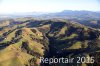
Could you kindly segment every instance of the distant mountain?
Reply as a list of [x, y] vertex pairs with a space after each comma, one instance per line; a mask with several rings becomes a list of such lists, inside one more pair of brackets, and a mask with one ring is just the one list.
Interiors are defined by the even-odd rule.
[[98, 10], [97, 12], [87, 11], [81, 10], [83, 11], [75, 11], [69, 10], [65, 10], [61, 12], [50, 13], [44, 12], [32, 12], [20, 13], [6, 14], [2, 14], [1, 13], [0, 18], [9, 18], [7, 17], [13, 18], [24, 17], [28, 17], [41, 18], [48, 19], [53, 18], [57, 18], [70, 19], [76, 19], [81, 20], [82, 19], [86, 20], [87, 19], [94, 19], [98, 20], [96, 19], [100, 20], [100, 13]]
[[64, 10], [64, 11], [56, 13], [52, 13], [38, 16], [37, 18], [51, 19], [53, 18], [56, 19], [54, 18], [63, 19], [67, 19], [71, 21], [72, 22], [77, 22], [87, 26], [90, 26], [91, 27], [100, 29], [100, 12], [99, 11], [95, 12], [89, 11], [83, 11], [85, 10], [81, 11], [76, 11], [68, 10]]
[[64, 11], [56, 13], [47, 14], [42, 16], [43, 17], [44, 16], [48, 18], [61, 18], [74, 19], [79, 19], [77, 20], [86, 19], [98, 19], [99, 21], [100, 17], [100, 12], [98, 12], [86, 11], [82, 10], [84, 11], [76, 11], [68, 10], [64, 10]]
[[24, 17], [22, 18], [27, 17], [31, 17], [35, 19], [35, 18], [38, 19], [50, 19], [54, 18], [55, 20], [55, 18], [60, 19], [66, 19], [71, 20], [71, 21], [80, 23], [85, 25], [88, 26], [95, 28], [99, 28], [100, 30], [100, 11], [92, 12], [94, 11], [87, 11], [83, 10], [79, 11], [65, 10], [61, 12], [50, 13], [40, 12], [31, 12], [21, 13], [7, 14], [1, 14], [0, 16], [0, 20], [3, 20], [4, 18], [4, 21], [6, 17], [6, 19], [13, 18], [20, 18]]
[[29, 17], [34, 17], [46, 14], [48, 14], [48, 12], [27, 12], [23, 13], [17, 13], [5, 14], [0, 14], [0, 19], [11, 18], [16, 18]]

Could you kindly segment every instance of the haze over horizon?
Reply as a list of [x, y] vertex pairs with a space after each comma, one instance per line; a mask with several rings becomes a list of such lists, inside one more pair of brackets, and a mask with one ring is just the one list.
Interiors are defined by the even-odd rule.
[[98, 0], [75, 0], [77, 1], [69, 0], [0, 0], [0, 14], [4, 14], [17, 13], [32, 12], [59, 12], [65, 10], [80, 10], [95, 11], [100, 11], [100, 6], [99, 8], [100, 4], [100, 1]]

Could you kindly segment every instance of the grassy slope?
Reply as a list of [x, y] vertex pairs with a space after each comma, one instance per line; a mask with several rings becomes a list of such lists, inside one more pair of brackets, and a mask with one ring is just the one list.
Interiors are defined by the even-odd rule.
[[[40, 28], [45, 30], [49, 30], [47, 31], [51, 30], [48, 34], [50, 37], [55, 37], [55, 40], [56, 38], [55, 43], [57, 39], [58, 40], [61, 41], [65, 41], [70, 40], [74, 38], [79, 36], [80, 35], [75, 32], [71, 33], [70, 32], [73, 29], [69, 30], [70, 26], [70, 24], [62, 27], [63, 28], [58, 28], [60, 30], [55, 31], [51, 31], [54, 29], [58, 29], [56, 28], [51, 28], [51, 24], [45, 24], [47, 25], [40, 26], [37, 28], [38, 27], [32, 28], [33, 27], [29, 28], [25, 27], [22, 28], [17, 28], [18, 27], [18, 25], [17, 25], [13, 26], [13, 29], [16, 28], [18, 29], [15, 30], [6, 36], [6, 40], [5, 38], [2, 42], [11, 41], [13, 37], [15, 38], [22, 37], [17, 43], [11, 44], [9, 46], [2, 50], [0, 50], [0, 66], [25, 66], [26, 63], [28, 66], [29, 62], [28, 61], [33, 58], [37, 59], [37, 63], [39, 60], [40, 59], [35, 56], [34, 55], [34, 53], [33, 54], [33, 55], [32, 55], [26, 52], [22, 51], [21, 45], [22, 47], [22, 42], [28, 42], [28, 44], [27, 44], [30, 50], [34, 51], [34, 52], [38, 53], [42, 56], [44, 55], [44, 50], [42, 48], [44, 47], [43, 44], [42, 44], [37, 40], [43, 39], [43, 34], [39, 31], [37, 30]], [[61, 44], [55, 44], [55, 45], [58, 50], [61, 49], [78, 49], [82, 48], [82, 42], [80, 41], [78, 41], [74, 40], [77, 42], [72, 43], [72, 45], [68, 47], [67, 48], [68, 44], [67, 42], [65, 43], [62, 42]], [[82, 28], [84, 27], [76, 24], [71, 24], [71, 26], [73, 26], [75, 28], [80, 29], [78, 28]], [[12, 30], [12, 28], [6, 28], [2, 31], [1, 32], [1, 36], [4, 32], [8, 32], [8, 30]], [[19, 30], [23, 31], [22, 32], [19, 36], [15, 37], [16, 30], [17, 31]], [[84, 31], [84, 34], [87, 35], [88, 33], [88, 28], [86, 27], [83, 28], [87, 31]], [[28, 23], [22, 23], [24, 24], [20, 24], [19, 26], [27, 26], [25, 25]], [[31, 29], [33, 29], [37, 32], [35, 34]], [[86, 43], [87, 47], [88, 47], [88, 46], [87, 42], [85, 42], [89, 40], [87, 40], [83, 43]], [[72, 35], [68, 35], [65, 33], [68, 33], [68, 32]], [[82, 64], [82, 66], [86, 65], [87, 64]], [[63, 35], [66, 35], [62, 37], [61, 36]], [[33, 40], [34, 39], [36, 40]]]
[[[36, 33], [34, 33], [30, 30], [33, 28], [29, 29], [31, 28], [22, 28], [21, 31], [22, 29], [22, 34], [18, 36], [22, 36], [22, 37], [19, 42], [12, 44], [9, 45], [9, 46], [2, 50], [0, 50], [0, 66], [25, 66], [26, 63], [28, 66], [29, 62], [27, 62], [35, 56], [33, 56], [27, 53], [22, 51], [21, 46], [22, 46], [22, 42], [27, 41], [29, 44], [28, 45], [30, 49], [31, 50], [40, 54], [43, 55], [43, 51], [45, 50], [41, 49], [43, 46], [43, 45], [38, 42], [37, 42], [30, 37], [30, 34], [34, 36], [31, 37], [39, 39], [44, 39], [42, 37], [42, 33], [40, 32], [35, 28], [34, 28], [36, 31]], [[17, 30], [18, 32], [18, 29], [15, 30], [6, 36], [6, 40], [5, 38], [2, 42], [11, 41], [14, 36], [15, 39], [15, 34]]]

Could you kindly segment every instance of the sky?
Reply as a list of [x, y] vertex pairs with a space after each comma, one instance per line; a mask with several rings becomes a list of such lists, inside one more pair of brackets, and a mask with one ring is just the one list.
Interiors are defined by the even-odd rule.
[[96, 11], [100, 11], [100, 0], [0, 0], [0, 12], [1, 14], [5, 13], [3, 14], [8, 13], [16, 13], [31, 12], [59, 12], [65, 10], [81, 10]]

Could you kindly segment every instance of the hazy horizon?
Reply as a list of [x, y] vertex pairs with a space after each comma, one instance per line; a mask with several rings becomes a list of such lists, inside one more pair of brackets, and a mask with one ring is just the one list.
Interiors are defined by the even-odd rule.
[[71, 0], [0, 0], [0, 14], [4, 14], [17, 13], [33, 12], [59, 12], [65, 10], [79, 10], [77, 11], [81, 10], [94, 11], [100, 11], [99, 5], [100, 7], [100, 1], [98, 0], [75, 0], [77, 1]]

